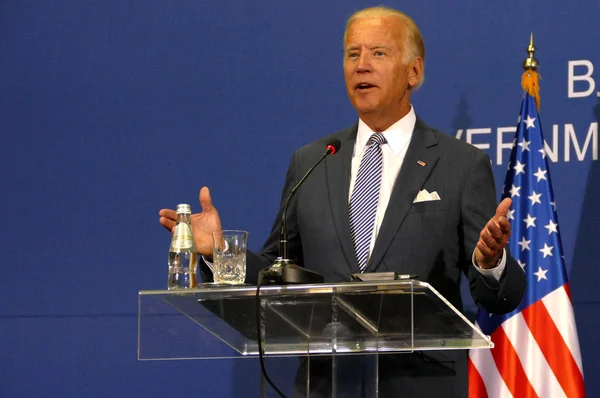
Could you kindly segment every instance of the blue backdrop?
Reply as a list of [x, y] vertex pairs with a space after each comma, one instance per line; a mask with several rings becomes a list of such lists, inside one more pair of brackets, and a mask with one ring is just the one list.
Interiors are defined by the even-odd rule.
[[[356, 0], [322, 2], [278, 1], [90, 1], [59, 0], [53, 1], [0, 1], [0, 174], [2, 221], [2, 266], [0, 310], [0, 397], [64, 396], [76, 397], [188, 395], [215, 397], [258, 396], [258, 364], [253, 361], [211, 361], [137, 362], [137, 291], [165, 288], [169, 236], [158, 224], [157, 210], [186, 202], [199, 211], [197, 196], [201, 185], [209, 185], [225, 227], [250, 230], [249, 246], [257, 250], [266, 237], [274, 217], [290, 155], [297, 147], [354, 123], [356, 116], [345, 94], [342, 67], [342, 38], [345, 20], [354, 10], [375, 4]], [[588, 396], [600, 396], [598, 331], [600, 327], [598, 241], [600, 170], [597, 162], [600, 97], [600, 50], [595, 32], [600, 5], [597, 0], [526, 0], [498, 2], [412, 0], [388, 2], [413, 16], [422, 31], [427, 48], [425, 85], [412, 97], [416, 112], [430, 124], [489, 152], [499, 189], [503, 180], [512, 138], [521, 97], [520, 78], [530, 32], [534, 31], [543, 80], [541, 116], [552, 163], [551, 168], [582, 353]]]

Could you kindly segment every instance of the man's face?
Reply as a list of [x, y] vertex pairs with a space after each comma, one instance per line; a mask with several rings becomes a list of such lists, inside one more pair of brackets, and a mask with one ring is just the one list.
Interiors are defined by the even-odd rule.
[[361, 118], [371, 116], [398, 120], [408, 111], [410, 102], [410, 88], [417, 84], [419, 76], [415, 77], [414, 62], [404, 63], [406, 58], [403, 43], [405, 39], [404, 22], [396, 17], [374, 17], [370, 18], [359, 18], [352, 23], [348, 29], [345, 44], [344, 72], [347, 90], [350, 100]]

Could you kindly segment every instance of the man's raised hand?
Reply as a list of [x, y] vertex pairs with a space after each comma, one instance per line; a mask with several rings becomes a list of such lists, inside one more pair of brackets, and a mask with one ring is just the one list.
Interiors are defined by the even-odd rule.
[[[200, 190], [199, 199], [202, 210], [201, 213], [192, 214], [190, 219], [193, 232], [198, 253], [205, 256], [212, 256], [213, 250], [213, 242], [212, 233], [222, 230], [220, 218], [217, 209], [213, 206], [209, 190], [206, 186]], [[159, 223], [168, 230], [172, 232], [176, 224], [177, 216], [176, 211], [171, 209], [161, 209], [159, 212]]]

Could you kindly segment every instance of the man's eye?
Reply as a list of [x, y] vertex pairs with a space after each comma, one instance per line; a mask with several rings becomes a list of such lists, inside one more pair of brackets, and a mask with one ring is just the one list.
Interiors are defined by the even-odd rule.
[[358, 54], [356, 53], [349, 53], [348, 56], [348, 58], [354, 58], [358, 57]]
[[378, 57], [384, 56], [385, 54], [384, 52], [380, 51], [376, 51], [375, 54]]

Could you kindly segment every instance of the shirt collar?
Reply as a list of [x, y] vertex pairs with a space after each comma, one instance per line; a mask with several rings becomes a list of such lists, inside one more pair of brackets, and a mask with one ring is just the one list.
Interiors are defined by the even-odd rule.
[[[416, 114], [412, 105], [411, 106], [409, 113], [395, 123], [382, 133], [386, 139], [389, 146], [394, 155], [398, 155], [411, 139], [416, 122]], [[357, 136], [355, 147], [355, 155], [363, 152], [369, 139], [374, 132], [369, 126], [360, 119], [359, 120]]]

